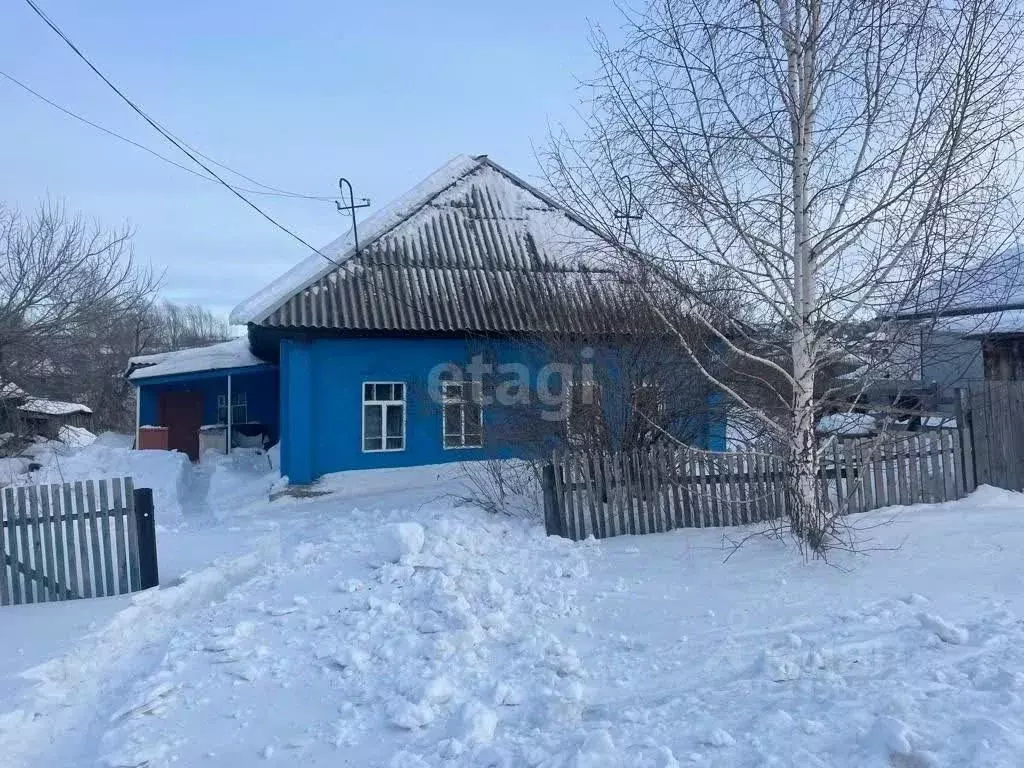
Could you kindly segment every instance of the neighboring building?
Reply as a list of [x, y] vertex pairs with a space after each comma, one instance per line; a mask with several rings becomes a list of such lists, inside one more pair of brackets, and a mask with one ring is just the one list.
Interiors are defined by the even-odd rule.
[[1024, 379], [1024, 269], [1021, 251], [1014, 249], [1000, 254], [971, 269], [959, 272], [944, 283], [929, 288], [915, 305], [890, 317], [912, 329], [919, 327], [914, 346], [918, 358], [921, 383], [935, 387], [941, 399], [949, 401], [952, 391], [973, 381]]
[[39, 435], [55, 439], [59, 435], [61, 427], [66, 426], [80, 427], [91, 430], [93, 411], [83, 404], [29, 397], [17, 407], [17, 418], [24, 425], [19, 433]]
[[[223, 358], [198, 349], [161, 356], [135, 359], [130, 378], [139, 388], [139, 425], [167, 426], [171, 446], [196, 451], [200, 427], [228, 420], [225, 405], [244, 391], [249, 413], [232, 415], [233, 422], [258, 420], [281, 443], [281, 472], [298, 485], [337, 470], [417, 465], [544, 452], [587, 435], [595, 411], [611, 413], [624, 402], [662, 414], [666, 398], [693, 393], [655, 392], [651, 386], [626, 383], [624, 351], [637, 331], [650, 337], [651, 321], [623, 300], [622, 286], [600, 266], [599, 253], [610, 246], [600, 235], [542, 193], [487, 158], [459, 156], [359, 226], [360, 242], [342, 237], [233, 310], [232, 322], [248, 325], [248, 339], [221, 345]], [[709, 410], [706, 399], [665, 427], [677, 437], [700, 447], [724, 448], [724, 422]], [[477, 380], [472, 370], [491, 370]], [[632, 429], [623, 423], [609, 429]], [[611, 376], [590, 375], [596, 369]]]

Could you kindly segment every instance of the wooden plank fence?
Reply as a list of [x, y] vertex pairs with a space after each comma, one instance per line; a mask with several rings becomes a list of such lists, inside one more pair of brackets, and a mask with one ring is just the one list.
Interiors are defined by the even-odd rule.
[[118, 595], [150, 588], [158, 583], [152, 498], [150, 489], [134, 489], [131, 477], [3, 489], [0, 499], [0, 606]]
[[[640, 450], [615, 453], [583, 452], [556, 453], [544, 470], [545, 523], [548, 533], [575, 539], [661, 532], [676, 528], [734, 526], [778, 519], [786, 516], [785, 463], [781, 456], [754, 452], [710, 452], [663, 444]], [[960, 498], [975, 488], [973, 470], [966, 461], [959, 431], [948, 429], [892, 435], [875, 438], [837, 440], [825, 445], [820, 477], [826, 499], [839, 513], [861, 512], [890, 505], [945, 501]]]
[[976, 472], [978, 484], [988, 484], [1016, 491], [1024, 490], [1024, 381], [976, 381], [959, 391], [957, 419], [962, 429], [971, 436], [972, 462]]

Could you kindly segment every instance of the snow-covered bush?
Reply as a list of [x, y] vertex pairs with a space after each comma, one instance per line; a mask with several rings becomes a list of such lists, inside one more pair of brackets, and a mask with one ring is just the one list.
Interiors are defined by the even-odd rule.
[[513, 460], [509, 459], [466, 463], [462, 465], [457, 487], [449, 496], [457, 506], [474, 506], [491, 513], [523, 518], [541, 518], [543, 513], [540, 463], [526, 460]]

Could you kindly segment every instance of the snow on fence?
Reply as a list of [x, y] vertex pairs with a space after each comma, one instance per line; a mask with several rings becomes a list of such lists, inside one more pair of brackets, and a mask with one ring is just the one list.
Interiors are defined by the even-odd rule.
[[134, 489], [132, 479], [127, 477], [105, 480], [4, 488], [0, 497], [0, 606], [118, 595], [152, 587], [158, 583], [152, 493], [151, 489]]
[[[785, 460], [777, 455], [754, 452], [711, 452], [664, 444], [642, 449], [615, 453], [585, 452], [556, 453], [544, 470], [545, 525], [548, 533], [575, 539], [661, 532], [676, 528], [734, 526], [785, 517]], [[916, 433], [894, 434], [874, 438], [835, 440], [825, 447], [821, 468], [821, 480], [826, 497], [841, 513], [860, 512], [895, 504], [944, 501], [959, 498], [974, 488], [973, 472], [964, 457], [959, 432], [946, 429]]]

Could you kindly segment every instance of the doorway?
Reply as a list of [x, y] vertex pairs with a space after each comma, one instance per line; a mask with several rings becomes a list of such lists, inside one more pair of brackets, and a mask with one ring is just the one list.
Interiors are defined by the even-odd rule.
[[193, 462], [199, 459], [199, 432], [203, 422], [203, 398], [200, 392], [164, 392], [159, 394], [159, 413], [160, 423], [168, 428], [168, 449], [180, 451], [188, 455]]

